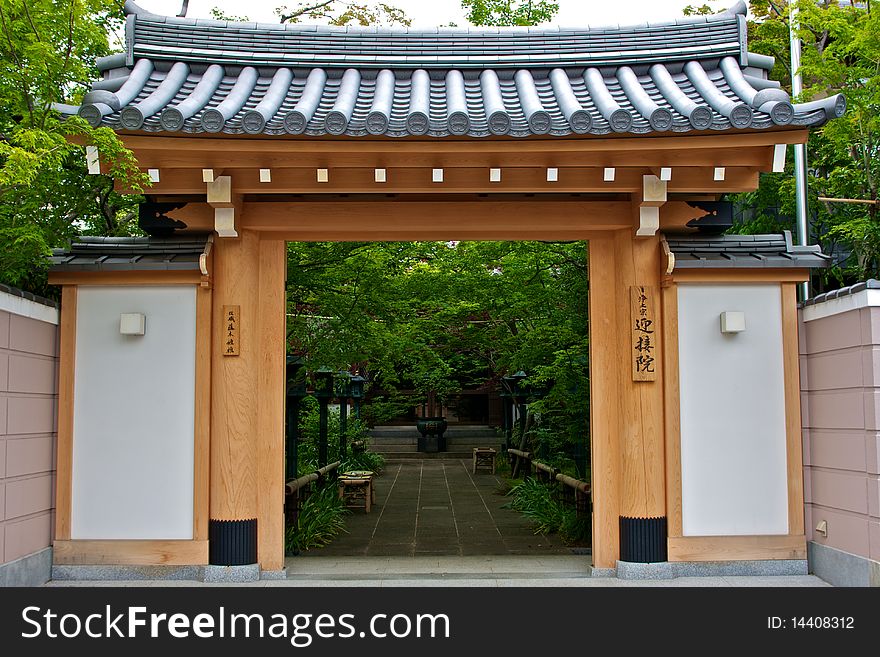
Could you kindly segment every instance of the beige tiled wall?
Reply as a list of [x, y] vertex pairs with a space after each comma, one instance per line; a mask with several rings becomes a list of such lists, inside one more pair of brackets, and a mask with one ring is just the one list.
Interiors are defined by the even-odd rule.
[[58, 342], [57, 325], [0, 310], [0, 563], [8, 562], [49, 546], [52, 540], [55, 467], [55, 447], [57, 388], [57, 364]]
[[[807, 536], [808, 540], [874, 560], [880, 560], [880, 426], [880, 307], [869, 305], [801, 323], [800, 330]], [[827, 538], [816, 532], [815, 528], [823, 519], [827, 525]]]

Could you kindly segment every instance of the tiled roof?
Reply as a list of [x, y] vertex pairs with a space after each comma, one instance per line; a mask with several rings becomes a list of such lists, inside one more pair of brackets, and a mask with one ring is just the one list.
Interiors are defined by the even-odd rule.
[[822, 253], [820, 246], [793, 246], [790, 230], [781, 234], [759, 235], [666, 235], [665, 238], [675, 258], [675, 269], [713, 268], [800, 268], [827, 267], [830, 263], [830, 257]]
[[865, 290], [876, 290], [880, 289], [880, 281], [873, 279], [869, 279], [866, 281], [860, 282], [853, 285], [842, 288], [817, 295], [802, 302], [802, 306], [808, 306], [813, 305], [834, 299], [857, 294]]
[[59, 308], [59, 304], [57, 301], [49, 299], [15, 287], [0, 283], [0, 292], [16, 296], [43, 305], [53, 308]]
[[199, 270], [200, 256], [205, 252], [209, 235], [184, 235], [171, 238], [141, 237], [80, 237], [67, 249], [55, 249], [50, 259], [52, 271], [109, 271], [132, 270]]
[[129, 0], [126, 4], [126, 52], [98, 61], [105, 79], [95, 82], [80, 107], [58, 106], [59, 112], [77, 112], [92, 124], [133, 131], [288, 135], [405, 136], [510, 136], [670, 132], [701, 130], [762, 129], [787, 125], [818, 125], [845, 112], [846, 101], [840, 94], [817, 102], [794, 105], [776, 82], [766, 79], [774, 59], [746, 52], [744, 2], [721, 14], [625, 27], [554, 28], [432, 29], [350, 28], [292, 24], [282, 25], [165, 17], [149, 14]]

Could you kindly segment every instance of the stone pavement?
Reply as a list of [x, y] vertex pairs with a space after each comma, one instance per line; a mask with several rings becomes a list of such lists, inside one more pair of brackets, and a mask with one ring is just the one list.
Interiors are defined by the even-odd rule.
[[663, 580], [625, 580], [612, 577], [592, 577], [588, 556], [575, 555], [497, 556], [317, 557], [288, 559], [287, 579], [263, 580], [238, 584], [207, 583], [189, 580], [94, 581], [51, 581], [46, 586], [57, 587], [176, 587], [223, 586], [355, 588], [462, 587], [590, 588], [623, 587], [629, 588], [652, 587], [828, 587], [827, 583], [812, 575], [751, 577], [729, 576], [701, 577], [685, 577]]
[[49, 581], [47, 587], [99, 586], [168, 587], [212, 586], [308, 587], [666, 587], [820, 587], [830, 585], [813, 575], [683, 577], [661, 580], [631, 580], [592, 576], [590, 554], [574, 554], [555, 537], [534, 536], [529, 523], [516, 512], [501, 508], [510, 500], [497, 492], [501, 479], [487, 473], [470, 474], [470, 460], [435, 460], [391, 462], [377, 481], [377, 503], [372, 513], [356, 510], [347, 518], [349, 531], [329, 546], [287, 559], [286, 577], [238, 584], [208, 583], [191, 579], [176, 580], [143, 578], [127, 579]]
[[511, 499], [499, 493], [501, 478], [484, 471], [471, 474], [471, 460], [426, 459], [390, 462], [381, 475], [375, 479], [376, 503], [369, 515], [361, 509], [353, 509], [346, 519], [347, 533], [342, 534], [329, 546], [304, 552], [298, 559], [317, 557], [355, 557], [510, 555], [571, 555], [571, 550], [556, 536], [536, 536], [530, 522], [517, 512], [503, 508]]

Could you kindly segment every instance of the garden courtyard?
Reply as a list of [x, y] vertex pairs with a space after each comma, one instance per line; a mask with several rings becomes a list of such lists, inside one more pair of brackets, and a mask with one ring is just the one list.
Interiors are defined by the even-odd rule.
[[411, 459], [388, 463], [381, 477], [376, 478], [376, 502], [369, 514], [356, 508], [345, 518], [346, 528], [329, 546], [303, 551], [301, 556], [334, 557], [359, 556], [378, 557], [417, 556], [532, 555], [571, 555], [573, 550], [564, 545], [557, 534], [542, 535], [534, 533], [534, 524], [518, 512], [505, 506], [511, 501], [503, 492], [504, 480], [499, 476], [486, 472], [471, 473], [471, 461], [462, 459]]

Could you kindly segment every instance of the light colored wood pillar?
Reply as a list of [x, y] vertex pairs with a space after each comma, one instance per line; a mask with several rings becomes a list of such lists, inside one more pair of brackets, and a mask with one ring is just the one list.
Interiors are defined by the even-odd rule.
[[786, 282], [781, 284], [783, 356], [785, 383], [786, 435], [789, 529], [789, 535], [802, 536], [805, 532], [803, 449], [800, 392], [800, 377], [798, 349], [797, 284]]
[[71, 537], [73, 439], [76, 339], [77, 311], [77, 299], [78, 287], [74, 285], [63, 285], [59, 328], [60, 336], [58, 372], [59, 389], [56, 469], [55, 540], [67, 540]]
[[616, 350], [612, 347], [619, 338], [621, 330], [617, 325], [616, 309], [619, 301], [617, 289], [614, 240], [611, 234], [603, 234], [589, 239], [590, 387], [591, 443], [591, 478], [593, 502], [593, 566], [599, 568], [614, 568], [618, 557], [619, 543], [618, 533], [620, 493], [619, 489], [618, 408], [617, 396], [619, 373]]
[[257, 441], [258, 454], [257, 467], [258, 549], [259, 564], [263, 570], [280, 570], [284, 565], [284, 482], [285, 466], [284, 415], [286, 335], [285, 306], [286, 242], [279, 240], [260, 242], [259, 306], [260, 336]]
[[[618, 402], [619, 415], [620, 493], [621, 560], [666, 560], [666, 502], [664, 420], [664, 399], [663, 320], [661, 311], [660, 254], [659, 236], [634, 238], [631, 230], [615, 232], [615, 260], [617, 276], [617, 328], [616, 340], [619, 373]], [[632, 373], [634, 353], [630, 299], [633, 286], [646, 286], [654, 307], [652, 331], [655, 380], [634, 382]]]
[[[258, 383], [260, 354], [259, 303], [260, 240], [256, 232], [244, 230], [238, 239], [217, 239], [214, 248], [214, 272], [212, 375], [210, 513], [211, 562], [223, 565], [239, 565], [256, 562], [257, 499], [258, 407], [260, 393]], [[239, 355], [224, 355], [227, 340], [227, 323], [224, 309], [229, 306], [237, 307], [237, 337], [239, 344]]]
[[680, 446], [680, 385], [678, 335], [678, 285], [670, 282], [662, 290], [663, 342], [663, 361], [664, 415], [666, 463], [666, 489], [668, 528], [668, 537], [682, 537], [682, 526], [681, 459]]

